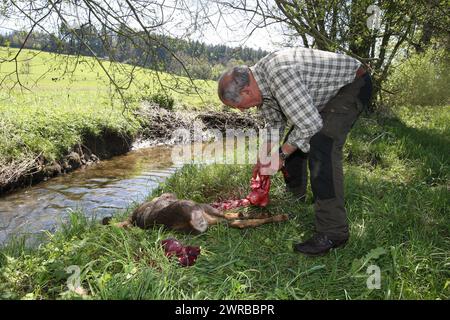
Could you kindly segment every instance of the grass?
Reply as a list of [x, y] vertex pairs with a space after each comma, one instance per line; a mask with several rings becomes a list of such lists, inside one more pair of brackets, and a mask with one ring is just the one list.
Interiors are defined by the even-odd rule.
[[[3, 98], [10, 96], [17, 97], [17, 93], [24, 93], [26, 97], [34, 96], [39, 97], [45, 101], [59, 98], [58, 103], [73, 105], [74, 100], [79, 103], [88, 102], [101, 104], [106, 102], [115, 103], [122, 107], [119, 100], [120, 97], [115, 90], [104, 70], [93, 57], [65, 55], [24, 49], [19, 56], [17, 66], [18, 74], [10, 74], [16, 70], [16, 63], [7, 61], [14, 57], [18, 50], [12, 48], [0, 47], [0, 73], [1, 79], [6, 78], [2, 84], [2, 90]], [[123, 87], [127, 87], [132, 74], [134, 80], [129, 87], [123, 90], [124, 96], [130, 102], [144, 98], [148, 95], [163, 90], [174, 98], [178, 108], [200, 108], [216, 106], [219, 102], [216, 93], [217, 86], [215, 81], [194, 80], [198, 92], [193, 88], [191, 82], [187, 77], [177, 76], [163, 72], [156, 73], [150, 69], [141, 68], [122, 63], [116, 63], [105, 60], [99, 60], [117, 84]], [[18, 85], [14, 86], [17, 81], [17, 76], [23, 85], [32, 91], [22, 90]], [[4, 90], [8, 88], [14, 88], [14, 90]], [[165, 87], [160, 89], [161, 84]]]
[[[14, 57], [18, 50], [4, 47], [0, 48], [0, 174], [3, 167], [20, 167], [25, 163], [32, 163], [36, 157], [41, 156], [48, 162], [62, 158], [75, 145], [82, 142], [82, 135], [98, 136], [105, 130], [126, 135], [135, 135], [140, 129], [139, 123], [135, 118], [132, 111], [139, 106], [139, 102], [146, 99], [159, 90], [158, 78], [167, 88], [167, 93], [175, 98], [176, 108], [199, 108], [218, 106], [218, 99], [215, 93], [216, 84], [211, 81], [194, 81], [200, 89], [201, 97], [194, 92], [187, 78], [179, 77], [164, 73], [157, 74], [149, 69], [138, 68], [134, 69], [134, 82], [124, 93], [124, 98], [128, 103], [127, 108], [124, 107], [123, 101], [109, 81], [108, 77], [94, 58], [61, 55], [31, 50], [25, 50], [19, 55], [16, 75], [16, 63], [7, 61]], [[101, 61], [104, 66], [120, 85], [126, 85], [131, 73], [132, 66], [124, 64]], [[26, 88], [20, 87], [18, 81]]]
[[[70, 223], [64, 225], [61, 231], [48, 235], [42, 244], [34, 248], [26, 248], [19, 239], [0, 250], [0, 298], [44, 299], [82, 298], [68, 289], [66, 282], [69, 276], [64, 270], [71, 265], [79, 266], [81, 284], [88, 292], [87, 299], [450, 299], [450, 288], [449, 139], [450, 107], [430, 108], [401, 108], [396, 111], [397, 117], [386, 118], [374, 116], [360, 119], [351, 134], [345, 148], [346, 202], [351, 231], [351, 240], [345, 248], [333, 251], [325, 257], [310, 258], [292, 253], [292, 244], [310, 236], [313, 230], [313, 214], [310, 191], [305, 205], [285, 193], [282, 178], [278, 174], [274, 179], [269, 210], [274, 213], [288, 213], [291, 219], [286, 223], [265, 225], [256, 229], [238, 230], [229, 228], [224, 224], [213, 226], [206, 233], [196, 236], [176, 234], [156, 228], [148, 231], [135, 228], [127, 231], [110, 226], [104, 227], [80, 212], [72, 214]], [[172, 176], [148, 197], [165, 192], [175, 192], [179, 197], [210, 203], [220, 196], [244, 196], [247, 192], [251, 170], [250, 166], [220, 165], [197, 166], [187, 165]], [[202, 252], [194, 267], [183, 268], [164, 257], [158, 241], [173, 235], [186, 244], [201, 246]], [[367, 270], [372, 265], [379, 266], [381, 273], [381, 289], [368, 289], [366, 284], [368, 277]], [[116, 219], [123, 219], [132, 208], [125, 212], [119, 212]]]

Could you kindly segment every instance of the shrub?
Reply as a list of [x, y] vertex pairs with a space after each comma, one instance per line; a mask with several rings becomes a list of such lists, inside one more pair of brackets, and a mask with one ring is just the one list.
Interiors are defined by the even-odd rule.
[[173, 110], [175, 100], [172, 96], [168, 94], [161, 91], [152, 94], [144, 100], [155, 103], [161, 107], [167, 110]]
[[199, 58], [201, 59], [194, 59], [187, 67], [189, 71], [191, 77], [195, 79], [201, 79], [205, 80], [212, 79], [212, 68], [208, 61], [204, 58]]
[[448, 70], [450, 67], [450, 54], [444, 50], [434, 50], [431, 48], [424, 53], [412, 55], [406, 60], [400, 62], [394, 67], [394, 71], [390, 76], [387, 83], [387, 89], [396, 93], [388, 98], [390, 104], [397, 105], [412, 105], [425, 106], [444, 105], [450, 103], [450, 74]]

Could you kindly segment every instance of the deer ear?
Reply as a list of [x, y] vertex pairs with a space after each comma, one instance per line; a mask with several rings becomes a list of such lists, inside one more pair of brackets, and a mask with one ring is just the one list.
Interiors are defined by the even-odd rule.
[[199, 232], [204, 232], [207, 230], [208, 224], [206, 220], [203, 215], [203, 210], [199, 209], [197, 209], [192, 211], [191, 219], [190, 223], [194, 229], [198, 231]]

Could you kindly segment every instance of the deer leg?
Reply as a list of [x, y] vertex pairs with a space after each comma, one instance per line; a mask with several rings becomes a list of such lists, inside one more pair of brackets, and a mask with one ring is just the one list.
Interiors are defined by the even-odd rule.
[[226, 220], [230, 221], [234, 221], [237, 219], [243, 218], [243, 217], [242, 213], [235, 212], [233, 213], [225, 213], [215, 214], [213, 215], [208, 212], [204, 212], [204, 216], [208, 223], [208, 225], [212, 225], [216, 224], [221, 221]]
[[125, 220], [125, 221], [113, 224], [113, 225], [117, 227], [126, 229], [132, 226], [132, 224], [130, 220]]
[[256, 227], [264, 224], [276, 222], [280, 222], [288, 220], [288, 215], [286, 214], [280, 214], [282, 215], [278, 215], [267, 217], [269, 218], [255, 219], [239, 220], [235, 220], [229, 223], [230, 226], [234, 228], [244, 229], [245, 228]]
[[221, 217], [213, 216], [208, 213], [204, 212], [204, 214], [203, 215], [209, 226], [210, 225], [214, 225], [218, 223], [219, 221], [224, 220]]
[[235, 220], [241, 218], [243, 218], [243, 214], [238, 212], [228, 212], [223, 215], [223, 218], [227, 220]]
[[265, 212], [266, 213], [261, 213], [249, 214], [249, 219], [264, 219], [269, 218], [272, 216], [269, 213]]
[[224, 213], [224, 212], [213, 207], [207, 204], [200, 204], [200, 206], [204, 209], [205, 213], [211, 216], [228, 220], [232, 220], [236, 219], [241, 218], [243, 217], [242, 213], [232, 212], [228, 213]]

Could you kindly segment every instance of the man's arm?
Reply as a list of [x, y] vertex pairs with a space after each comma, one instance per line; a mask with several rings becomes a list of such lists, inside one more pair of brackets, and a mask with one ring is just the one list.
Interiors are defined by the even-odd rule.
[[[276, 102], [272, 100], [264, 100], [263, 104], [259, 109], [260, 114], [266, 123], [265, 127], [266, 131], [265, 140], [261, 142], [265, 145], [261, 145], [258, 153], [257, 162], [253, 169], [253, 177], [258, 173], [265, 175], [271, 175], [277, 172], [279, 168], [278, 164], [282, 163], [278, 156], [278, 148], [283, 138], [286, 125], [286, 116], [281, 112], [280, 108]], [[272, 155], [268, 158], [268, 154]], [[270, 152], [271, 149], [274, 152]]]
[[[265, 127], [267, 135], [267, 142], [279, 143], [283, 138], [284, 131], [286, 126], [286, 119], [276, 102], [271, 100], [264, 100], [263, 105], [260, 107], [259, 112], [262, 117], [266, 123]], [[274, 137], [271, 133], [273, 131], [278, 134], [278, 137]]]

